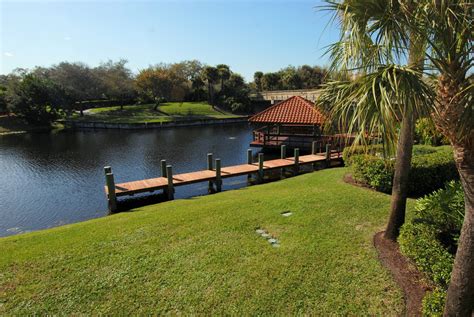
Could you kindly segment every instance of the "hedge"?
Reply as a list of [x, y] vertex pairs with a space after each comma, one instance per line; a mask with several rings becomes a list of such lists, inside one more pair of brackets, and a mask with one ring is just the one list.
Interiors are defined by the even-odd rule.
[[423, 301], [423, 315], [428, 316], [442, 315], [446, 293], [448, 287], [458, 240], [464, 216], [464, 195], [460, 183], [451, 181], [445, 187], [417, 201], [415, 207], [415, 215], [413, 219], [402, 226], [398, 240], [402, 254], [412, 260], [418, 269], [424, 273], [436, 286], [434, 291], [426, 295]]
[[[459, 177], [454, 161], [452, 151], [449, 146], [435, 147], [418, 145], [414, 147], [411, 170], [409, 175], [408, 188], [408, 194], [411, 196], [422, 196], [440, 188], [448, 181], [458, 179]], [[343, 153], [343, 157], [345, 164], [351, 167], [353, 177], [356, 181], [370, 186], [381, 192], [390, 193], [391, 191], [394, 172], [394, 164], [395, 162], [393, 158], [383, 158], [382, 146], [378, 145], [365, 149], [356, 147], [352, 150], [346, 148]]]

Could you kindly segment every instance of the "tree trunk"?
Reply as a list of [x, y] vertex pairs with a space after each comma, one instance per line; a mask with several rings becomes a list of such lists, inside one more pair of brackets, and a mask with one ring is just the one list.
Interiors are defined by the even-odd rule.
[[445, 305], [444, 316], [472, 316], [474, 313], [474, 144], [474, 140], [467, 140], [467, 147], [457, 145], [453, 145], [455, 161], [460, 175], [461, 182], [463, 186], [465, 198], [465, 215], [452, 272]]
[[390, 216], [384, 236], [388, 239], [396, 241], [400, 231], [401, 226], [404, 224], [405, 220], [407, 193], [407, 186], [411, 164], [413, 144], [414, 126], [413, 112], [406, 110], [402, 119], [401, 129], [396, 151], [395, 170], [392, 187], [391, 204], [391, 209]]

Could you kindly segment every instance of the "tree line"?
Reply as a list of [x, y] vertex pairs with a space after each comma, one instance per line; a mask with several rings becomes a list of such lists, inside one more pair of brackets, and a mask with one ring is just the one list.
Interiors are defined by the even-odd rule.
[[328, 69], [317, 66], [302, 65], [297, 67], [291, 66], [286, 67], [276, 72], [272, 72], [264, 73], [260, 71], [255, 72], [253, 85], [257, 91], [286, 90], [301, 89], [313, 89], [318, 88], [327, 81], [330, 76]]
[[196, 60], [168, 64], [162, 63], [150, 66], [141, 70], [135, 75], [127, 66], [126, 60], [104, 62], [95, 68], [79, 62], [64, 62], [48, 67], [36, 67], [32, 70], [18, 69], [7, 75], [0, 75], [0, 112], [13, 113], [32, 124], [47, 124], [62, 116], [66, 116], [76, 111], [83, 115], [83, 110], [90, 107], [109, 105], [121, 105], [140, 103], [153, 103], [156, 109], [159, 104], [166, 101], [207, 101], [212, 105], [229, 111], [242, 113], [250, 111], [250, 88], [241, 75], [232, 71], [228, 65], [207, 66]]

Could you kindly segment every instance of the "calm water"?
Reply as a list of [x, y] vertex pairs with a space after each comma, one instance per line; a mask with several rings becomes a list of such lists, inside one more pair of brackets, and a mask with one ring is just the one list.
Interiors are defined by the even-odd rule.
[[[112, 166], [116, 183], [160, 176], [160, 160], [165, 159], [173, 166], [173, 173], [188, 172], [206, 168], [206, 153], [213, 152], [216, 158], [221, 158], [223, 166], [244, 163], [246, 159], [246, 150], [251, 139], [251, 130], [246, 124], [235, 125], [183, 128], [163, 130], [129, 131], [112, 130], [70, 131], [55, 133], [16, 135], [0, 137], [0, 236], [4, 236], [66, 224], [107, 215], [107, 207], [103, 189], [104, 183], [103, 166], [108, 165]], [[207, 193], [207, 183], [200, 183], [176, 188], [176, 198], [183, 198]], [[246, 182], [246, 177], [224, 179], [224, 190], [244, 186]]]

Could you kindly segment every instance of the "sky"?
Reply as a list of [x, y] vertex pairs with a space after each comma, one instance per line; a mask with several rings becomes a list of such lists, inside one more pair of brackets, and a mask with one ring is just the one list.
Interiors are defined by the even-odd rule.
[[0, 73], [6, 74], [17, 68], [47, 67], [62, 61], [83, 62], [93, 67], [110, 59], [117, 60], [123, 58], [129, 61], [128, 66], [135, 73], [149, 65], [195, 59], [209, 65], [228, 64], [234, 72], [242, 74], [250, 82], [255, 71], [271, 72], [290, 65], [296, 66], [306, 64], [323, 66], [329, 63], [324, 53], [328, 45], [336, 41], [338, 36], [337, 26], [329, 23], [331, 17], [330, 13], [316, 10], [322, 4], [316, 0], [287, 0], [241, 0], [227, 1], [223, 0], [125, 1], [98, 0], [94, 1], [44, 1], [38, 0], [22, 1], [0, 0]]

